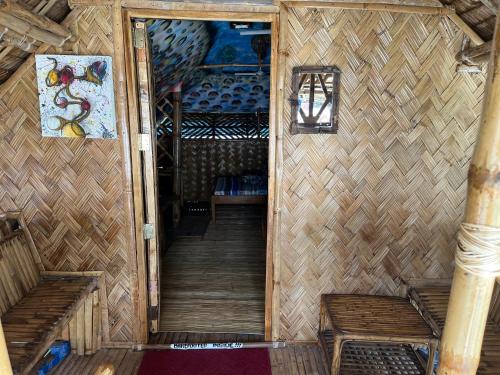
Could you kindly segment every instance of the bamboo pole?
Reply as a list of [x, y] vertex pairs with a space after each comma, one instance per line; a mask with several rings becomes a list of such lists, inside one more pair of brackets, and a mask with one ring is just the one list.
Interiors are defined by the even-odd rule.
[[54, 33], [46, 28], [42, 28], [31, 23], [26, 19], [22, 19], [17, 17], [12, 14], [0, 9], [0, 24], [6, 28], [14, 31], [29, 38], [37, 40], [54, 46], [61, 47], [71, 37], [71, 33], [65, 36], [58, 35]]
[[498, 4], [497, 0], [481, 0], [479, 1], [483, 4], [491, 11], [495, 14], [496, 14], [497, 10], [497, 4]]
[[276, 94], [276, 126], [275, 136], [276, 140], [275, 165], [275, 179], [273, 216], [272, 237], [271, 237], [273, 253], [272, 254], [272, 286], [271, 317], [272, 327], [271, 336], [272, 340], [278, 340], [280, 336], [280, 299], [281, 287], [280, 283], [281, 277], [281, 238], [282, 196], [283, 167], [284, 163], [283, 150], [283, 145], [285, 102], [287, 62], [288, 54], [288, 32], [289, 28], [288, 15], [288, 8], [281, 5], [280, 9], [278, 31], [278, 48], [276, 80], [277, 81]]
[[311, 8], [341, 9], [352, 10], [380, 11], [411, 14], [434, 15], [447, 16], [445, 15], [455, 14], [454, 9], [446, 7], [427, 6], [388, 4], [364, 2], [365, 3], [355, 2], [333, 2], [311, 1], [285, 1], [286, 6], [290, 7]]
[[480, 45], [484, 43], [485, 43], [483, 39], [463, 20], [460, 16], [453, 12], [453, 13], [448, 14], [448, 18], [460, 29], [470, 38], [471, 42], [475, 44], [476, 45]]
[[30, 10], [22, 5], [12, 1], [13, 0], [5, 0], [0, 3], [0, 11], [8, 13], [17, 18], [25, 21], [37, 27], [67, 39], [71, 38], [72, 35], [69, 29], [55, 22], [49, 18], [43, 15], [34, 13]]
[[[495, 281], [495, 275], [479, 275], [468, 273], [458, 266], [455, 270], [445, 326], [440, 348], [440, 364], [437, 375], [462, 375], [475, 374], [478, 367], [483, 337], [489, 308]], [[494, 39], [489, 69], [489, 76], [479, 134], [469, 172], [468, 191], [465, 222], [500, 228], [500, 104], [500, 21], [497, 16]]]
[[[133, 337], [136, 342], [146, 342], [148, 337], [148, 330], [146, 314], [146, 306], [140, 306], [140, 296], [146, 295], [145, 286], [140, 288], [139, 274], [138, 270], [139, 266], [135, 233], [136, 224], [134, 214], [134, 206], [132, 172], [132, 149], [130, 137], [130, 130], [128, 120], [127, 83], [125, 55], [124, 27], [120, 0], [114, 0], [112, 22], [113, 20], [113, 34], [114, 56], [113, 61], [114, 67], [113, 71], [115, 86], [116, 110], [117, 128], [120, 133], [120, 147], [122, 156], [123, 194], [125, 217], [125, 226], [127, 230], [125, 243], [128, 249], [128, 258], [130, 286], [130, 292], [134, 309]], [[109, 342], [109, 327], [106, 323], [103, 340]], [[102, 315], [107, 323], [108, 311], [101, 311]], [[107, 301], [105, 305], [101, 299], [102, 306], [107, 308]]]
[[[147, 343], [149, 334], [149, 322], [147, 314], [148, 306], [148, 272], [146, 254], [146, 244], [144, 240], [144, 228], [142, 223], [144, 223], [145, 207], [143, 198], [143, 183], [141, 159], [141, 153], [139, 149], [139, 136], [140, 132], [139, 125], [140, 120], [139, 113], [137, 72], [136, 55], [133, 43], [132, 27], [132, 16], [128, 11], [124, 11], [123, 16], [123, 26], [121, 27], [124, 37], [124, 41], [126, 82], [127, 104], [129, 112], [128, 122], [130, 141], [130, 151], [132, 178], [132, 195], [134, 199], [134, 209], [132, 210], [134, 217], [136, 235], [135, 246], [135, 251], [137, 266], [137, 290], [134, 291], [137, 304], [137, 314], [136, 319], [139, 321], [135, 325], [137, 335], [136, 340], [141, 343]], [[118, 9], [120, 0], [116, 0], [116, 9]]]
[[267, 341], [265, 342], [256, 342], [234, 343], [182, 343], [160, 344], [142, 344], [134, 345], [133, 349], [137, 351], [154, 350], [209, 350], [214, 349], [235, 350], [255, 348], [262, 348], [277, 349], [286, 347], [286, 342], [282, 341]]
[[5, 338], [2, 325], [0, 321], [0, 374], [5, 375], [11, 375], [13, 374], [9, 356], [8, 352]]
[[35, 51], [38, 46], [35, 44], [39, 42], [30, 38], [29, 39], [24, 36], [17, 33], [12, 30], [4, 29], [1, 39], [3, 45], [18, 48], [26, 52], [31, 53]]
[[179, 91], [173, 93], [173, 145], [173, 192], [175, 196], [175, 200], [173, 203], [173, 216], [174, 226], [177, 226], [180, 220], [181, 198], [181, 189], [182, 191], [181, 183], [182, 179], [181, 162], [181, 139], [182, 117], [182, 97]]
[[491, 54], [492, 45], [492, 41], [476, 46], [467, 48], [460, 52], [456, 56], [456, 60], [460, 62], [465, 61], [472, 63], [476, 63], [478, 64], [488, 62]]

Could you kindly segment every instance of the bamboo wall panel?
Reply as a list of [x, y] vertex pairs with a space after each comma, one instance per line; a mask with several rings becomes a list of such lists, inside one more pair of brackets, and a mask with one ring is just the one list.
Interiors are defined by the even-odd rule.
[[229, 141], [219, 140], [211, 141], [189, 140], [183, 140], [182, 147], [183, 167], [183, 188], [185, 200], [209, 200], [214, 191], [216, 176], [223, 176], [232, 175], [237, 176], [249, 171], [260, 171], [267, 174], [268, 152], [268, 140], [252, 141]]
[[[0, 100], [0, 211], [22, 209], [46, 269], [68, 271], [105, 270], [109, 310], [110, 337], [111, 341], [132, 341], [132, 309], [129, 280], [122, 173], [120, 140], [94, 140], [42, 138], [41, 133], [34, 63]], [[78, 38], [73, 51], [80, 54], [113, 55], [111, 7], [90, 7], [85, 9], [71, 26]]]
[[450, 278], [455, 247], [455, 234], [464, 211], [467, 171], [478, 126], [485, 81], [484, 75], [462, 75], [455, 73], [454, 55], [459, 49], [464, 35], [442, 18], [433, 16], [402, 15], [393, 13], [290, 8], [285, 89], [287, 99], [291, 93], [291, 70], [296, 65], [336, 65], [342, 70], [339, 131], [337, 135], [290, 135], [290, 104], [285, 100], [283, 196], [281, 252], [281, 336], [286, 339], [308, 340], [317, 338], [320, 294], [345, 292], [378, 294], [396, 294], [402, 278]]

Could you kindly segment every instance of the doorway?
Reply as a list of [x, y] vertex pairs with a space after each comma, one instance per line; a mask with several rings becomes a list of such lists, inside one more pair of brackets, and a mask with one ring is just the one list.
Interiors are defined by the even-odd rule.
[[143, 37], [134, 35], [135, 57], [134, 66], [138, 86], [139, 144], [141, 152], [144, 228], [149, 314], [151, 332], [236, 333], [270, 337], [271, 274], [273, 185], [274, 151], [272, 107], [272, 65], [275, 60], [271, 28], [274, 17], [266, 15], [256, 23], [254, 14], [251, 21], [224, 19], [211, 20], [179, 17], [165, 14], [159, 18], [132, 20], [130, 26], [144, 30]]

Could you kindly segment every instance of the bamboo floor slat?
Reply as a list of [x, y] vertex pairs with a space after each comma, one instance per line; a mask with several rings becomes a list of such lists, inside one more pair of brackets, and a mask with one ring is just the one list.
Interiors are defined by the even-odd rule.
[[203, 238], [177, 238], [167, 251], [162, 263], [161, 288], [160, 330], [168, 332], [242, 333], [247, 334], [263, 334], [264, 330], [265, 264], [265, 242], [261, 229], [261, 210], [254, 207], [218, 207], [218, 224], [210, 224]]

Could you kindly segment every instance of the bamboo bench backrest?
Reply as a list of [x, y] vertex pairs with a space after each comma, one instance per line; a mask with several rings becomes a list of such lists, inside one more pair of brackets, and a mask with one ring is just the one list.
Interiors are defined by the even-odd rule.
[[19, 302], [31, 289], [37, 285], [40, 279], [40, 273], [43, 269], [40, 259], [38, 254], [20, 213], [8, 213], [4, 214], [0, 214], [0, 317], [10, 308]]
[[[427, 294], [423, 289], [437, 287], [442, 289], [440, 293], [446, 295], [446, 302], [448, 301], [449, 295], [449, 290], [451, 289], [452, 279], [446, 279], [442, 280], [438, 279], [412, 279], [405, 283], [418, 294]], [[492, 297], [489, 309], [488, 317], [496, 326], [500, 328], [500, 276], [496, 280]], [[444, 319], [446, 315], [445, 311], [442, 312], [441, 323], [444, 324]], [[433, 298], [437, 298], [435, 294]], [[437, 293], [435, 290], [433, 294]]]

